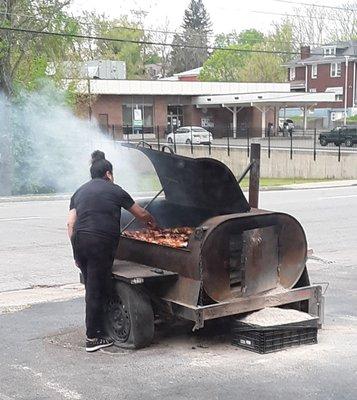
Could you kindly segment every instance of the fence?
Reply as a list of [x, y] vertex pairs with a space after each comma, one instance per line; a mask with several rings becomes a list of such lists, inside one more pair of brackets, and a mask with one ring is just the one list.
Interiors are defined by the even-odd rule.
[[[321, 154], [329, 153], [334, 156], [339, 163], [346, 154], [352, 154], [357, 155], [357, 142], [351, 147], [347, 147], [341, 137], [340, 140], [328, 144], [324, 143], [321, 144], [319, 138], [321, 131], [311, 130], [302, 134], [299, 131], [274, 133], [267, 130], [263, 138], [261, 129], [240, 129], [235, 132], [228, 128], [221, 127], [221, 128], [210, 129], [213, 138], [207, 142], [208, 155], [211, 156], [214, 149], [224, 149], [229, 158], [234, 148], [244, 149], [248, 158], [250, 155], [250, 147], [251, 143], [260, 143], [263, 150], [267, 152], [267, 157], [270, 158], [282, 151], [287, 152], [291, 161], [299, 152], [304, 151], [310, 154], [315, 162]], [[186, 133], [172, 132], [167, 135], [167, 128], [158, 126], [141, 128], [137, 127], [117, 125], [111, 125], [102, 130], [111, 138], [118, 141], [134, 142], [141, 140], [149, 143], [157, 148], [165, 144], [170, 145], [176, 153], [179, 148], [184, 148], [189, 149], [189, 154], [194, 155], [202, 145], [200, 142], [203, 138], [198, 138], [196, 133], [189, 128]]]

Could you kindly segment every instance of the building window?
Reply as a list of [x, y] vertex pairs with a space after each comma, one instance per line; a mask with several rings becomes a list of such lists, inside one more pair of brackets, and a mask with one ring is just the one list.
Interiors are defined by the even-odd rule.
[[291, 81], [295, 80], [296, 72], [295, 67], [291, 67], [289, 70], [289, 77], [290, 81]]
[[312, 79], [316, 79], [317, 77], [317, 64], [313, 64], [311, 67], [311, 77]]
[[336, 54], [336, 47], [324, 47], [323, 52], [324, 52], [324, 56], [335, 56]]
[[330, 68], [330, 76], [333, 77], [341, 77], [341, 63], [331, 63]]
[[138, 104], [134, 103], [132, 104], [122, 104], [122, 114], [124, 130], [124, 134], [131, 133], [141, 133], [142, 131], [145, 133], [153, 133], [153, 106], [149, 104]]
[[343, 101], [343, 95], [341, 94], [335, 94], [335, 101]]

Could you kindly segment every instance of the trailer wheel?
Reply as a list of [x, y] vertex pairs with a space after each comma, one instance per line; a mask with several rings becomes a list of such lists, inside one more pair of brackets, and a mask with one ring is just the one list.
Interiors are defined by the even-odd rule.
[[154, 334], [154, 317], [150, 299], [146, 294], [139, 289], [122, 282], [115, 282], [114, 293], [108, 304], [105, 316], [105, 323], [108, 335], [112, 338], [119, 347], [132, 348], [139, 349], [150, 345]]

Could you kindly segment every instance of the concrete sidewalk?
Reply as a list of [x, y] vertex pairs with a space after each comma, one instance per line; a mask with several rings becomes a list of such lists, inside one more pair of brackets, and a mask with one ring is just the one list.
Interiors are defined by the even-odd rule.
[[291, 190], [314, 189], [320, 189], [335, 188], [342, 187], [357, 186], [357, 180], [333, 180], [329, 181], [322, 181], [293, 184], [277, 186], [270, 186], [272, 187], [265, 186], [261, 186], [260, 189], [265, 191], [276, 190]]
[[340, 187], [357, 186], [357, 180], [338, 180], [336, 181], [327, 181], [315, 182], [303, 183], [278, 186], [275, 188], [282, 189], [289, 189], [287, 190], [296, 189], [314, 189], [335, 188]]

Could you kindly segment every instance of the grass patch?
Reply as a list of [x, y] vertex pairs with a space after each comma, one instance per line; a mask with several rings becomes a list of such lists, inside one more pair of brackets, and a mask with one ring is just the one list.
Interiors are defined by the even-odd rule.
[[[271, 187], [284, 186], [294, 184], [299, 184], [317, 182], [329, 181], [329, 179], [313, 179], [293, 178], [261, 178], [260, 181], [260, 186], [263, 187]], [[249, 186], [249, 178], [244, 178], [240, 185], [243, 188], [248, 188]]]
[[353, 115], [355, 116], [351, 116], [347, 118], [347, 123], [357, 123], [357, 115]]
[[[285, 186], [293, 184], [300, 184], [316, 182], [326, 182], [332, 179], [313, 179], [291, 178], [260, 178], [260, 187], [274, 187]], [[149, 173], [145, 174], [142, 174], [136, 177], [135, 187], [137, 191], [149, 192], [153, 191], [155, 192], [161, 190], [161, 185], [159, 179], [155, 173]], [[248, 178], [244, 178], [240, 184], [242, 188], [249, 188], [249, 176]]]

